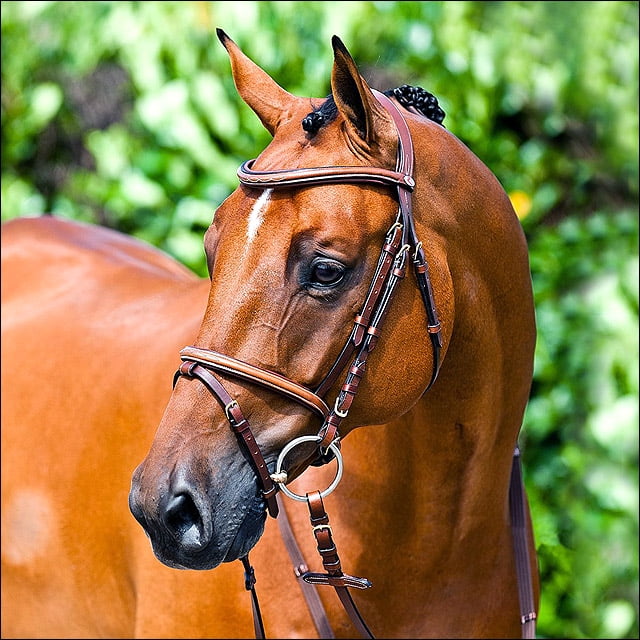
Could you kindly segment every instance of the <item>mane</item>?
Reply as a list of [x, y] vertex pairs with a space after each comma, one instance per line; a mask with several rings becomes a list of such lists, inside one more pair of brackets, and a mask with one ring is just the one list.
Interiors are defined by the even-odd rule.
[[[405, 85], [384, 91], [384, 95], [395, 98], [406, 110], [410, 109], [441, 125], [445, 117], [445, 112], [441, 109], [435, 96], [422, 88], [405, 84]], [[313, 136], [324, 126], [333, 121], [336, 117], [338, 112], [333, 95], [329, 94], [321, 106], [310, 113], [302, 120], [302, 126], [305, 131]]]

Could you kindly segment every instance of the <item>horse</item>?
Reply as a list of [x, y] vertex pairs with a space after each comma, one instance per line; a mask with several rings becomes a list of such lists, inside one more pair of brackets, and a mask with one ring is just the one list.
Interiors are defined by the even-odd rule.
[[[369, 87], [343, 42], [334, 35], [330, 96], [322, 98], [297, 97], [286, 91], [219, 29], [238, 94], [274, 137], [261, 154], [238, 169], [239, 186], [216, 211], [203, 240], [210, 278], [199, 278], [161, 252], [115, 231], [49, 216], [16, 219], [2, 225], [2, 637], [248, 638], [252, 635], [283, 638], [342, 637], [364, 636], [391, 638], [531, 637], [540, 593], [527, 495], [518, 479], [518, 437], [531, 386], [536, 329], [526, 240], [506, 193], [492, 172], [442, 124], [443, 114], [432, 95], [411, 86], [385, 93]], [[513, 535], [513, 513], [519, 510], [519, 538]]]

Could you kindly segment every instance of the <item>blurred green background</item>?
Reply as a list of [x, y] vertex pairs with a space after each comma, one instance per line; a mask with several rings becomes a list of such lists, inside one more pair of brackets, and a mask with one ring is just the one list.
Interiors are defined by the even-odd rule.
[[162, 248], [203, 276], [206, 271], [201, 239], [217, 205], [237, 186], [236, 169], [242, 160], [256, 156], [270, 139], [253, 114], [236, 96], [226, 54], [214, 34], [221, 27], [257, 62], [291, 93], [321, 97], [329, 92], [332, 34], [340, 35], [371, 84], [382, 90], [406, 83], [421, 86], [436, 95], [447, 114], [444, 124], [470, 147], [495, 173], [513, 200], [529, 242], [539, 330], [533, 386], [522, 437], [526, 481], [532, 508], [543, 588], [538, 630], [540, 638], [638, 638], [638, 2], [117, 2], [2, 2], [2, 220], [47, 212], [117, 228]]

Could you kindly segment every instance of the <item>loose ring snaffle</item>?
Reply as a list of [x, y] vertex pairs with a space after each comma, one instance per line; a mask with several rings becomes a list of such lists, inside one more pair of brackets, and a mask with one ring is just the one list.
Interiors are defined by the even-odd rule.
[[[289, 452], [297, 446], [306, 442], [314, 442], [318, 445], [322, 440], [321, 436], [316, 435], [314, 436], [303, 436], [296, 438], [288, 443], [281, 451], [277, 460], [275, 473], [270, 477], [278, 484], [280, 488], [288, 497], [301, 502], [307, 502], [307, 497], [297, 494], [289, 489], [285, 484], [287, 480], [285, 471], [283, 476], [279, 475], [283, 473], [283, 462]], [[335, 440], [328, 444], [328, 448], [333, 452], [337, 463], [337, 469], [335, 477], [331, 483], [325, 490], [320, 492], [320, 497], [323, 498], [330, 494], [337, 486], [342, 477], [343, 467], [343, 459], [339, 448]]]

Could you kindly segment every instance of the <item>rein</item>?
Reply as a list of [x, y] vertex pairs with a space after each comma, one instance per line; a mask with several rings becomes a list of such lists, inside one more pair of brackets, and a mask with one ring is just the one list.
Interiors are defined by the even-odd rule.
[[[368, 357], [376, 345], [397, 284], [405, 277], [408, 259], [410, 258], [426, 312], [426, 329], [432, 344], [433, 366], [430, 381], [425, 391], [433, 385], [439, 372], [442, 336], [424, 250], [416, 234], [412, 210], [414, 156], [411, 136], [405, 120], [397, 106], [384, 94], [373, 90], [375, 96], [393, 119], [399, 136], [395, 171], [374, 167], [341, 166], [268, 171], [253, 170], [254, 159], [244, 162], [238, 170], [239, 181], [245, 186], [258, 189], [309, 187], [318, 185], [363, 183], [391, 186], [397, 188], [398, 212], [386, 235], [374, 274], [360, 312], [355, 318], [351, 333], [336, 360], [320, 383], [312, 390], [281, 375], [217, 352], [192, 346], [185, 347], [180, 353], [182, 362], [174, 377], [174, 386], [180, 377], [197, 378], [211, 393], [219, 403], [242, 448], [247, 452], [270, 515], [278, 520], [281, 532], [320, 636], [334, 638], [324, 610], [313, 585], [329, 585], [334, 588], [353, 624], [363, 637], [374, 638], [350, 596], [349, 588], [365, 589], [372, 586], [368, 580], [343, 573], [323, 500], [336, 486], [342, 471], [339, 426], [347, 416], [365, 372]], [[235, 377], [278, 393], [308, 409], [323, 421], [318, 435], [297, 437], [281, 451], [275, 473], [271, 474], [238, 402], [232, 398], [215, 373]], [[318, 453], [314, 465], [324, 464], [335, 458], [338, 464], [336, 478], [328, 489], [299, 496], [286, 488], [287, 474], [283, 467], [286, 454], [297, 445], [309, 441], [315, 441]], [[285, 510], [280, 508], [279, 490], [297, 500], [306, 502], [310, 513], [310, 521], [326, 573], [312, 573], [305, 564], [288, 522]], [[531, 623], [535, 621], [524, 519], [520, 517], [513, 531], [523, 532], [515, 542], [523, 637], [531, 637]], [[255, 577], [247, 555], [242, 560], [245, 570], [245, 588], [251, 592], [256, 638], [265, 638], [264, 629], [254, 585]], [[511, 511], [524, 512], [522, 479], [512, 475], [510, 493]], [[324, 398], [347, 367], [347, 374], [332, 407]]]

